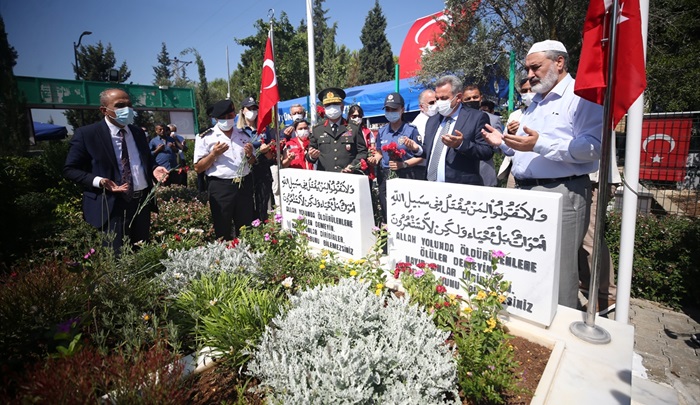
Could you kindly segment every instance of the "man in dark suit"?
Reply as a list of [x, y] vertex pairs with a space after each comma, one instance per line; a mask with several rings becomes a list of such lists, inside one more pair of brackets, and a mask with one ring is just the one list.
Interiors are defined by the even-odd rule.
[[155, 199], [146, 203], [146, 198], [153, 186], [153, 177], [160, 178], [167, 176], [168, 170], [161, 166], [154, 169], [155, 162], [149, 150], [147, 138], [143, 131], [133, 124], [134, 111], [128, 94], [120, 89], [107, 89], [100, 94], [100, 110], [106, 118], [102, 121], [76, 129], [70, 143], [70, 149], [63, 170], [64, 177], [83, 186], [83, 216], [88, 223], [110, 235], [105, 244], [113, 247], [119, 254], [125, 235], [132, 243], [148, 240], [150, 232], [150, 211], [155, 208]]
[[423, 157], [427, 159], [426, 165], [427, 169], [426, 178], [430, 181], [478, 185], [484, 185], [479, 170], [481, 161], [490, 160], [493, 154], [493, 150], [483, 138], [481, 131], [489, 121], [488, 116], [481, 111], [463, 107], [461, 101], [462, 91], [462, 82], [455, 76], [449, 75], [440, 78], [436, 83], [435, 93], [438, 115], [430, 117], [426, 125], [424, 143], [424, 153]]

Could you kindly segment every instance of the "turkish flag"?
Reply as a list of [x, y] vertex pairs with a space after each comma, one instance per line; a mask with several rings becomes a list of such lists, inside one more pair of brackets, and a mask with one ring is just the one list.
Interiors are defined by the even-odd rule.
[[686, 174], [688, 157], [693, 124], [692, 118], [684, 117], [657, 115], [652, 114], [650, 119], [645, 117], [642, 124], [642, 147], [640, 153], [640, 168], [639, 175], [640, 179], [678, 182], [683, 181]]
[[275, 106], [280, 100], [274, 62], [270, 33], [267, 39], [264, 59], [262, 71], [260, 95], [258, 121], [257, 129], [264, 132], [264, 128], [272, 122], [272, 113]]
[[442, 11], [431, 15], [417, 19], [411, 27], [404, 40], [399, 58], [400, 72], [400, 79], [412, 77], [421, 69], [420, 62], [422, 55], [433, 50], [444, 30], [442, 25], [437, 21], [446, 21], [447, 17]]
[[[610, 104], [613, 109], [613, 127], [619, 122], [633, 103], [643, 92], [646, 87], [645, 63], [641, 29], [641, 16], [639, 0], [620, 0], [620, 12], [616, 19], [617, 33], [616, 55], [612, 97]], [[609, 41], [608, 29], [609, 22], [606, 10], [611, 10], [612, 0], [591, 0], [584, 25], [583, 42], [575, 85], [575, 93], [581, 97], [598, 104], [604, 104], [605, 93], [607, 85]]]

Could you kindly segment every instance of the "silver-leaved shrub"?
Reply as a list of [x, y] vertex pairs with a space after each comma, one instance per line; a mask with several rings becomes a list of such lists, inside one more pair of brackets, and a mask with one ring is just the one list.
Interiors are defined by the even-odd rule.
[[271, 403], [298, 404], [320, 403], [329, 404], [377, 404], [381, 403], [430, 404], [459, 403], [456, 381], [456, 367], [452, 350], [444, 343], [449, 334], [438, 330], [424, 310], [415, 305], [409, 305], [407, 298], [394, 298], [378, 297], [368, 290], [368, 283], [362, 283], [354, 279], [342, 279], [338, 285], [318, 287], [291, 297], [291, 306], [289, 311], [274, 318], [266, 330], [248, 367], [249, 372], [260, 380], [259, 389], [266, 393]]
[[235, 243], [212, 242], [207, 245], [187, 250], [169, 250], [168, 258], [160, 261], [167, 269], [158, 276], [169, 296], [174, 297], [190, 285], [192, 280], [197, 280], [206, 275], [215, 275], [221, 272], [233, 272], [251, 276], [255, 278], [261, 254], [252, 252], [245, 242], [236, 240]]

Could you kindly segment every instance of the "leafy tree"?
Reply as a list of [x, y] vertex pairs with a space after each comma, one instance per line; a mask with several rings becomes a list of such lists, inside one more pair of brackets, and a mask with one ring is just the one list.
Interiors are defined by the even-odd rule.
[[421, 60], [422, 68], [417, 78], [424, 84], [429, 85], [440, 76], [447, 74], [453, 74], [463, 79], [465, 83], [473, 83], [479, 86], [483, 86], [491, 76], [503, 74], [499, 63], [500, 48], [498, 39], [486, 23], [480, 20], [477, 14], [478, 0], [448, 0], [446, 12], [450, 19], [449, 23], [438, 21], [444, 28], [444, 34], [441, 41], [436, 41], [436, 49], [432, 52], [424, 55]]
[[19, 91], [13, 70], [18, 55], [16, 51], [8, 42], [3, 19], [0, 15], [0, 156], [19, 155], [26, 151], [29, 143], [28, 124], [25, 102]]
[[206, 108], [213, 103], [214, 99], [211, 98], [209, 87], [206, 76], [206, 69], [202, 58], [198, 51], [194, 48], [189, 48], [183, 51], [183, 54], [193, 54], [195, 57], [195, 62], [198, 68], [199, 82], [195, 87], [197, 108], [198, 124], [199, 130], [202, 131], [210, 126], [210, 121], [207, 116], [206, 112]]
[[[217, 101], [225, 99], [228, 91], [228, 85], [226, 80], [222, 78], [217, 78], [210, 82], [208, 87], [209, 89], [209, 98], [211, 101], [211, 105]], [[205, 106], [205, 110], [206, 109], [209, 105]]]
[[335, 41], [335, 37], [337, 29], [337, 21], [332, 27], [324, 39], [323, 48], [324, 59], [321, 63], [316, 65], [317, 71], [316, 80], [317, 78], [317, 89], [322, 89], [328, 87], [346, 87], [346, 81], [347, 67], [349, 60], [349, 52], [344, 45], [338, 47]]
[[[105, 48], [100, 40], [96, 45], [81, 45], [78, 52], [79, 69], [74, 66], [74, 70], [82, 79], [89, 81], [109, 82], [109, 71], [115, 68], [116, 64], [116, 59], [110, 43]], [[95, 122], [102, 118], [102, 114], [97, 110], [66, 110], [65, 115], [69, 124], [75, 128], [87, 124]], [[127, 66], [126, 62], [122, 62], [118, 69], [120, 83], [126, 82], [129, 78], [131, 73]]]
[[[299, 97], [308, 93], [308, 70], [305, 26], [296, 29], [290, 24], [286, 13], [282, 12], [279, 20], [274, 23], [274, 43], [275, 65], [280, 96], [282, 100]], [[240, 61], [231, 77], [232, 99], [236, 105], [245, 97], [252, 96], [257, 99], [259, 95], [263, 60], [269, 28], [269, 23], [259, 20], [254, 24], [258, 31], [255, 35], [236, 40], [237, 44], [249, 47], [241, 55]]]
[[312, 13], [314, 36], [314, 46], [315, 60], [317, 66], [324, 61], [324, 40], [330, 32], [331, 28], [328, 27], [328, 22], [329, 17], [327, 17], [328, 9], [323, 9], [323, 4], [326, 0], [313, 0]]
[[360, 81], [361, 65], [358, 51], [351, 51], [349, 54], [349, 60], [346, 73], [346, 87], [353, 87], [358, 86], [362, 84]]
[[172, 73], [170, 69], [170, 57], [165, 42], [162, 42], [162, 46], [161, 51], [158, 55], [157, 59], [158, 65], [153, 67], [154, 73], [154, 79], [153, 84], [157, 86], [171, 86], [172, 84], [171, 77]]
[[393, 56], [390, 45], [385, 34], [387, 23], [378, 0], [375, 0], [374, 8], [369, 11], [362, 29], [360, 38], [363, 46], [359, 52], [359, 64], [361, 67], [359, 80], [360, 84], [367, 84], [387, 81], [393, 79], [394, 67]]
[[700, 81], [700, 69], [697, 64], [700, 59], [700, 13], [697, 0], [652, 0], [649, 9], [649, 31], [647, 49], [647, 78], [648, 86], [646, 96], [649, 100], [653, 111], [700, 111], [700, 92], [695, 88]]

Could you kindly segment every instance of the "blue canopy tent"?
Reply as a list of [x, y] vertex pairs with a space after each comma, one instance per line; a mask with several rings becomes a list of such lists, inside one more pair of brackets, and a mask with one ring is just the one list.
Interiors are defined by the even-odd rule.
[[34, 133], [34, 137], [35, 141], [61, 140], [66, 138], [68, 133], [66, 127], [45, 123], [37, 122], [33, 122]]
[[[384, 115], [383, 109], [385, 96], [390, 93], [395, 91], [395, 80], [385, 82], [353, 87], [352, 88], [344, 89], [346, 93], [344, 115], [349, 107], [354, 104], [359, 104], [362, 108], [366, 118], [375, 117]], [[423, 86], [414, 82], [412, 78], [399, 80], [399, 92], [405, 101], [405, 112], [418, 111], [419, 107], [418, 97], [420, 93], [424, 88]], [[290, 111], [291, 106], [295, 104], [300, 104], [304, 106], [308, 112], [309, 108], [308, 96], [280, 102], [279, 107], [280, 116], [286, 126], [292, 123]]]

